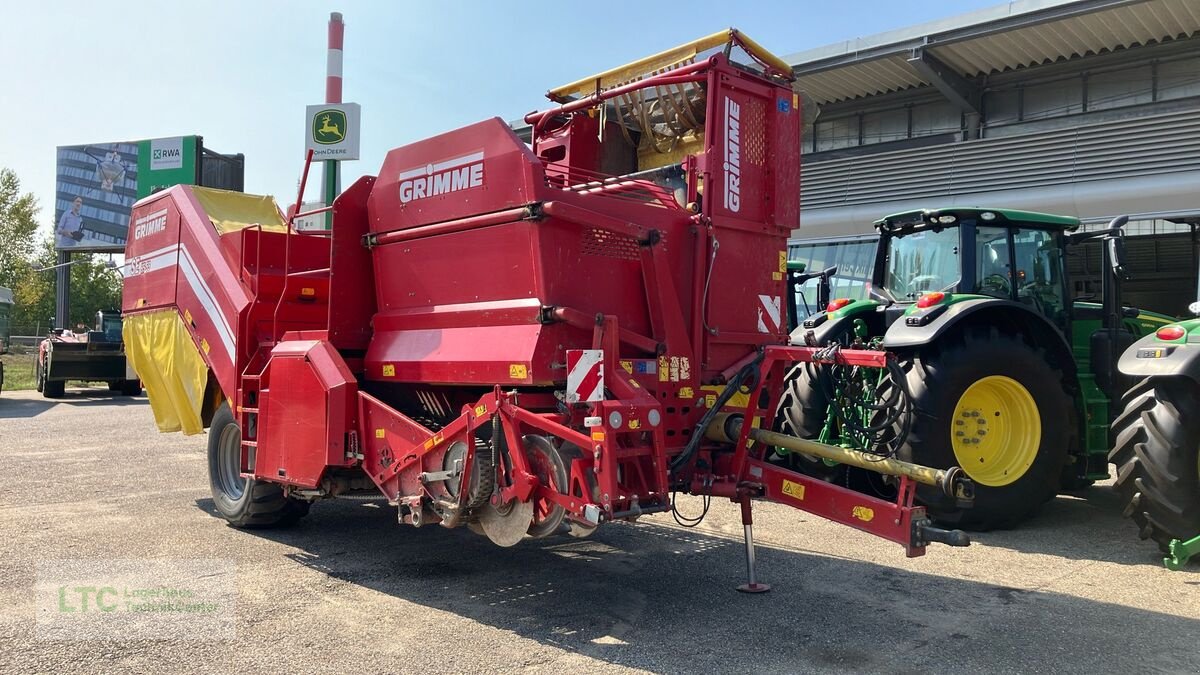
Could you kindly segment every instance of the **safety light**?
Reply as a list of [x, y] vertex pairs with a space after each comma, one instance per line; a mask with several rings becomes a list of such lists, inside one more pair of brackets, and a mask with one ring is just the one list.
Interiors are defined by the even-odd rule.
[[925, 294], [919, 298], [916, 304], [918, 308], [925, 309], [938, 304], [945, 298], [945, 293], [941, 292], [931, 292]]
[[985, 221], [991, 221], [996, 218], [996, 214], [989, 211], [984, 212], [980, 213], [980, 218]]
[[844, 307], [852, 302], [852, 298], [838, 298], [829, 302], [826, 308], [826, 312], [834, 312]]
[[937, 222], [944, 224], [951, 224], [957, 221], [956, 216], [952, 215], [944, 215], [937, 218]]
[[1182, 326], [1176, 325], [1171, 325], [1161, 328], [1156, 332], [1156, 336], [1159, 340], [1170, 341], [1178, 340], [1184, 336], [1186, 331]]

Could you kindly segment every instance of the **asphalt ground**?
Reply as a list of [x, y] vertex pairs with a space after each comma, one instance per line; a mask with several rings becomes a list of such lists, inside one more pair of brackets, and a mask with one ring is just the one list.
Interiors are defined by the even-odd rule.
[[[31, 391], [0, 394], [0, 457], [4, 459], [0, 504], [0, 672], [488, 672], [518, 670], [549, 673], [636, 670], [667, 672], [1200, 672], [1200, 566], [1173, 573], [1163, 568], [1155, 547], [1138, 540], [1108, 485], [1056, 499], [1020, 530], [980, 534], [967, 550], [933, 546], [926, 556], [908, 560], [899, 547], [800, 512], [764, 503], [755, 507], [759, 576], [774, 587], [768, 594], [749, 596], [733, 590], [745, 573], [736, 505], [716, 500], [700, 528], [682, 529], [666, 514], [601, 527], [591, 539], [547, 538], [503, 549], [466, 530], [400, 527], [389, 507], [343, 501], [318, 504], [298, 526], [286, 530], [239, 531], [213, 515], [207, 479], [204, 437], [156, 433], [146, 400], [115, 398], [100, 390], [70, 390], [61, 402], [45, 401]], [[115, 559], [141, 560], [146, 566], [178, 559], [225, 559], [236, 572], [236, 605], [227, 636], [183, 634], [161, 639], [70, 639], [43, 630], [36, 582], [56, 560], [82, 560], [100, 570]], [[700, 504], [692, 498], [680, 507], [694, 513]]]

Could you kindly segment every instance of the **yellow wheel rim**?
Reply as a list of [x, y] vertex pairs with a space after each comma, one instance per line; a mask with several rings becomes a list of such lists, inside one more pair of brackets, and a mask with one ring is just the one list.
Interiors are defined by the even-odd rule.
[[1016, 380], [1003, 376], [988, 376], [977, 381], [964, 392], [955, 407], [951, 424], [952, 447], [959, 466], [976, 482], [986, 486], [996, 487], [1008, 485], [1022, 477], [1033, 463], [1039, 450], [1041, 437], [1041, 420], [1035, 401], [1026, 388]]

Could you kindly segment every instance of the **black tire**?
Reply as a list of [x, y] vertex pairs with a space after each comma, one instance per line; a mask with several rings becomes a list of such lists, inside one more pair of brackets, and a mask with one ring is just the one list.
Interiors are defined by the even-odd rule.
[[120, 382], [119, 389], [122, 396], [138, 396], [142, 394], [142, 385], [139, 379], [134, 379], [130, 380], [124, 380]]
[[220, 515], [236, 528], [264, 528], [290, 525], [308, 513], [310, 503], [286, 497], [280, 485], [240, 477], [240, 432], [227, 402], [223, 403], [214, 415], [208, 434], [208, 458], [210, 485], [214, 506]]
[[44, 392], [44, 374], [42, 362], [39, 358], [35, 364], [35, 383], [36, 391], [40, 393]]
[[63, 397], [65, 393], [65, 386], [66, 382], [62, 380], [45, 380], [43, 374], [43, 384], [42, 393], [45, 398], [52, 399], [58, 399]]
[[1002, 376], [1018, 382], [1033, 400], [1042, 429], [1032, 461], [1016, 479], [1002, 478], [1007, 484], [982, 485], [982, 467], [965, 465], [961, 467], [976, 483], [975, 498], [971, 507], [963, 508], [936, 488], [918, 485], [917, 496], [936, 520], [959, 528], [981, 530], [1012, 527], [1029, 518], [1057, 492], [1075, 423], [1074, 408], [1064, 373], [1048, 361], [1045, 352], [1012, 335], [1004, 334], [994, 329], [971, 329], [914, 353], [900, 354], [900, 364], [905, 373], [913, 404], [912, 421], [908, 437], [896, 454], [900, 459], [941, 469], [960, 464], [953, 447], [955, 427], [954, 411], [967, 388], [985, 377]]
[[[810, 363], [796, 363], [785, 376], [783, 392], [776, 412], [775, 430], [784, 434], [812, 440], [818, 439], [825, 426], [829, 401], [826, 387], [823, 381], [826, 377], [818, 367]], [[844, 476], [846, 467], [839, 465], [830, 465], [818, 458], [794, 452], [767, 455], [776, 463], [801, 473], [832, 482], [838, 481]]]
[[1200, 534], [1200, 426], [1194, 419], [1190, 425], [1185, 417], [1200, 410], [1200, 389], [1192, 381], [1178, 377], [1143, 380], [1122, 397], [1123, 411], [1112, 424], [1114, 447], [1109, 456], [1117, 471], [1115, 487], [1121, 496], [1125, 515], [1135, 521], [1142, 539], [1152, 539], [1165, 553], [1171, 539], [1187, 539]]
[[107, 386], [110, 392], [119, 392], [123, 389], [124, 382], [122, 379], [117, 381], [112, 381], [107, 383]]

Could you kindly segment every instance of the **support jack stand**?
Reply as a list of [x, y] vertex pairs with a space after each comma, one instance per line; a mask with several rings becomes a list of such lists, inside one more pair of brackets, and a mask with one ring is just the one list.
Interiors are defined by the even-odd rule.
[[755, 557], [752, 527], [751, 503], [749, 495], [743, 494], [740, 503], [744, 530], [748, 583], [737, 586], [737, 591], [745, 593], [764, 593], [770, 590], [770, 585], [757, 582], [755, 571]]

